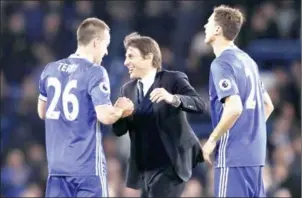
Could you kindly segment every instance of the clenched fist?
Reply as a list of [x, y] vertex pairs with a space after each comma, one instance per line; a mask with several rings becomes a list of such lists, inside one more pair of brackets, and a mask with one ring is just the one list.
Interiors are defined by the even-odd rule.
[[134, 105], [132, 101], [129, 99], [125, 97], [119, 97], [114, 105], [114, 106], [123, 110], [122, 118], [129, 116], [133, 113], [134, 109]]

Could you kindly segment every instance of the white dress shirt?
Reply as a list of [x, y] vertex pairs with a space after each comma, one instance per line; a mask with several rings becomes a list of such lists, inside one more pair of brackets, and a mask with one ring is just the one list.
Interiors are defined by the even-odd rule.
[[144, 96], [145, 96], [152, 85], [154, 83], [156, 74], [157, 71], [155, 70], [151, 72], [143, 78], [139, 80], [139, 81], [143, 83], [143, 92]]

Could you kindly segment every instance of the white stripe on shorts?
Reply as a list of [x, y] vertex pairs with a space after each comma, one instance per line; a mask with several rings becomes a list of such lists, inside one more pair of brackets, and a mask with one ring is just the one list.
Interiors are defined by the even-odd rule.
[[229, 168], [225, 168], [223, 167], [221, 168], [220, 169], [220, 178], [219, 182], [218, 197], [226, 197], [227, 193], [227, 189], [228, 177]]
[[97, 176], [98, 175], [100, 179], [101, 187], [102, 197], [108, 197], [107, 181], [105, 180], [107, 180], [103, 165], [103, 158], [106, 158], [103, 156], [102, 141], [100, 126], [100, 124], [97, 120], [96, 133], [96, 139], [97, 143], [96, 152], [97, 156], [96, 157], [96, 163], [97, 169], [96, 167], [97, 172]]

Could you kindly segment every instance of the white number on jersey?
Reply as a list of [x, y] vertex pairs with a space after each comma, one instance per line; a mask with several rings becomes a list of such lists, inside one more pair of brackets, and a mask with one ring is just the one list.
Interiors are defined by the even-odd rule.
[[[73, 94], [69, 92], [74, 88], [77, 88], [77, 80], [72, 80], [67, 83], [62, 95], [62, 98], [63, 112], [67, 120], [72, 121], [76, 119], [78, 115], [79, 111], [79, 103], [77, 97]], [[55, 111], [55, 108], [58, 102], [62, 92], [61, 84], [59, 80], [58, 79], [54, 77], [50, 77], [47, 82], [47, 86], [49, 87], [53, 87], [54, 89], [54, 96], [52, 100], [46, 113], [46, 118], [51, 119], [59, 119], [60, 113], [59, 111]], [[68, 107], [69, 102], [72, 106], [72, 111], [70, 112], [68, 108]]]
[[[256, 88], [259, 87], [259, 78], [257, 74], [257, 67], [255, 63], [250, 60], [251, 65], [245, 66], [244, 68], [246, 76], [248, 79], [250, 83], [251, 89], [245, 104], [246, 109], [255, 109], [257, 104], [260, 109], [261, 102], [260, 101], [259, 89]], [[241, 61], [244, 66], [246, 62], [247, 61], [245, 55], [240, 54], [240, 55], [237, 56]], [[255, 99], [255, 95], [256, 93], [256, 97]]]
[[[257, 103], [258, 104], [260, 108], [260, 105], [261, 103], [257, 101], [260, 101], [259, 91], [256, 88], [259, 81], [257, 79], [257, 75], [254, 73], [247, 67], [245, 67], [245, 73], [250, 82], [251, 86], [251, 89], [245, 105], [247, 109], [255, 109]], [[255, 100], [255, 92], [257, 97]]]

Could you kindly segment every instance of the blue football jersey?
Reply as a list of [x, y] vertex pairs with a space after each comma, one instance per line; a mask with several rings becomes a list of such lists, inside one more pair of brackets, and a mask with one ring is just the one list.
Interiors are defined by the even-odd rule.
[[74, 176], [101, 175], [106, 172], [106, 163], [101, 142], [102, 141], [101, 126], [97, 119], [94, 107], [98, 105], [111, 105], [110, 96], [110, 85], [108, 75], [106, 69], [87, 60], [74, 54], [67, 58], [54, 62], [48, 64], [41, 75], [39, 85], [40, 94], [39, 99], [47, 102], [47, 108], [45, 121], [46, 139], [46, 146], [49, 174], [54, 175]]
[[233, 95], [239, 95], [243, 106], [243, 112], [231, 129], [221, 137], [220, 141], [218, 141], [215, 154], [215, 163], [216, 167], [227, 167], [250, 166], [260, 166], [265, 165], [266, 151], [266, 143], [267, 139], [263, 94], [265, 90], [261, 82], [257, 65], [250, 56], [235, 46], [234, 46], [223, 51], [220, 56], [216, 57], [211, 65], [209, 83], [209, 91], [211, 107], [211, 115], [213, 127], [216, 127], [222, 115], [224, 98]]

